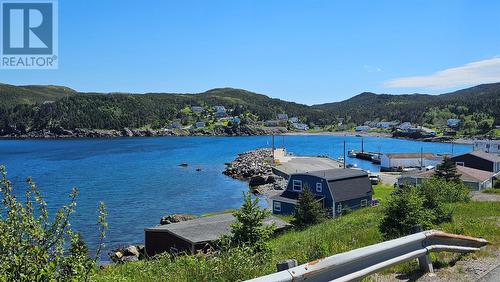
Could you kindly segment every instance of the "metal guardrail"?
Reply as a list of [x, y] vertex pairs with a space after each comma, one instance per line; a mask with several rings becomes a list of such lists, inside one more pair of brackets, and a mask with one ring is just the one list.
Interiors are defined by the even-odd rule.
[[487, 245], [489, 242], [483, 239], [459, 235], [445, 233], [440, 231], [431, 230], [417, 233], [407, 236], [357, 249], [314, 261], [282, 271], [250, 280], [249, 281], [256, 282], [279, 281], [300, 281], [304, 280], [311, 281], [355, 281], [386, 268], [409, 260], [418, 258], [421, 268], [425, 271], [432, 271], [432, 266], [429, 254], [431, 252], [443, 252], [441, 251], [464, 253], [478, 251], [480, 247]]

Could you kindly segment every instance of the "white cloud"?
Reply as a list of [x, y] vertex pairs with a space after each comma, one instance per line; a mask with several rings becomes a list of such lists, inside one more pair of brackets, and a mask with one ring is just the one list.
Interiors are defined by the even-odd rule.
[[490, 59], [468, 63], [462, 66], [442, 70], [430, 75], [422, 76], [403, 77], [394, 79], [384, 82], [385, 87], [398, 88], [411, 87], [434, 88], [434, 89], [455, 87], [469, 85], [498, 82], [500, 81], [500, 58], [494, 58]]

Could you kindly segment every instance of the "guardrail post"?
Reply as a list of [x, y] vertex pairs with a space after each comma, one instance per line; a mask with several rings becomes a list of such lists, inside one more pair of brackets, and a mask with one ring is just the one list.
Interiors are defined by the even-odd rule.
[[281, 261], [276, 264], [277, 269], [277, 273], [278, 272], [289, 269], [289, 268], [296, 267], [297, 265], [297, 261], [294, 259], [290, 259], [282, 261]]
[[[431, 257], [429, 253], [426, 253], [426, 254], [420, 257], [418, 257], [418, 260], [421, 271], [425, 273], [431, 273], [435, 272], [433, 270], [432, 260]], [[423, 231], [423, 228], [421, 224], [418, 224], [413, 226], [412, 231], [414, 233], [418, 233]]]

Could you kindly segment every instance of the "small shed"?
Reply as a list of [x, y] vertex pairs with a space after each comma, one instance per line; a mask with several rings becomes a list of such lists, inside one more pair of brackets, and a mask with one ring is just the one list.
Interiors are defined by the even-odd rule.
[[441, 163], [444, 157], [435, 155], [431, 153], [388, 153], [382, 155], [381, 160], [381, 170], [393, 170], [399, 168], [422, 167], [431, 166], [435, 166]]
[[[235, 217], [231, 213], [205, 217], [166, 225], [159, 225], [145, 229], [145, 247], [146, 253], [150, 256], [174, 250], [178, 252], [184, 252], [193, 254], [200, 250], [204, 250], [214, 242], [220, 239], [222, 235], [229, 234], [231, 228], [231, 224], [235, 221]], [[273, 216], [271, 216], [263, 222], [267, 225], [275, 224], [278, 230], [283, 230], [291, 225]]]
[[486, 171], [495, 172], [495, 173], [500, 172], [500, 154], [488, 153], [478, 150], [472, 152], [452, 157], [451, 160], [455, 162], [458, 165], [464, 166]]

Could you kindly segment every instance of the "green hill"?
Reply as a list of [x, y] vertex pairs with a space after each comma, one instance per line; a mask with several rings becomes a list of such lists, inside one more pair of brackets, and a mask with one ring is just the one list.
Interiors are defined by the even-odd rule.
[[313, 122], [319, 125], [328, 125], [334, 123], [339, 118], [346, 118], [352, 123], [360, 124], [367, 120], [396, 120], [420, 123], [437, 123], [451, 116], [466, 117], [474, 115], [476, 125], [483, 119], [495, 120], [495, 124], [500, 124], [500, 82], [470, 88], [440, 95], [413, 94], [409, 95], [398, 95], [363, 93], [341, 102], [310, 106], [276, 99], [263, 95], [240, 89], [226, 88], [219, 88], [196, 94], [153, 93], [135, 94], [113, 93], [109, 94], [97, 93], [82, 93], [66, 87], [58, 86], [16, 86], [0, 83], [0, 132], [7, 132], [11, 127], [21, 128], [25, 131], [44, 129], [59, 126], [69, 129], [80, 128], [105, 129], [139, 128], [149, 126], [157, 128], [166, 126], [174, 120], [183, 120], [187, 114], [181, 110], [190, 106], [204, 106], [208, 109], [216, 105], [222, 105], [231, 110], [233, 115], [251, 113], [258, 116], [259, 120], [274, 119], [278, 113], [286, 113], [290, 116], [298, 116], [305, 122]]

